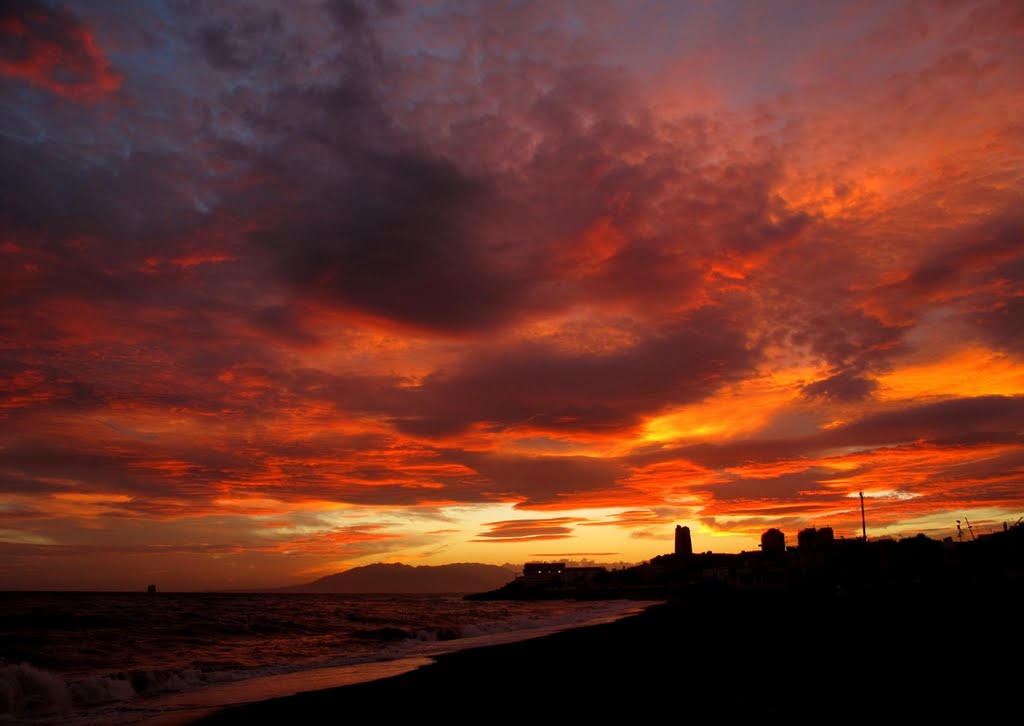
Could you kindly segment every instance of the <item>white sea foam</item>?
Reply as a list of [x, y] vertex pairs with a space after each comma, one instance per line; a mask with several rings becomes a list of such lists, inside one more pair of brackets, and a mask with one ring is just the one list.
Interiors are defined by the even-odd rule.
[[0, 669], [0, 716], [9, 719], [38, 714], [60, 713], [68, 710], [72, 704], [72, 695], [66, 683], [60, 677], [26, 663], [4, 664]]

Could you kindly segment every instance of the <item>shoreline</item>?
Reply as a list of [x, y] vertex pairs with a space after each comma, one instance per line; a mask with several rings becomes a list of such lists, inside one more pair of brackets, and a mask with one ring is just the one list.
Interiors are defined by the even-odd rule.
[[154, 710], [155, 714], [130, 721], [145, 726], [184, 726], [229, 709], [236, 709], [256, 703], [302, 695], [314, 691], [328, 691], [384, 679], [434, 664], [437, 658], [463, 650], [495, 647], [542, 637], [567, 630], [602, 624], [633, 616], [650, 606], [660, 604], [663, 600], [617, 597], [598, 599], [615, 601], [616, 605], [611, 609], [601, 608], [575, 624], [557, 621], [525, 628], [471, 635], [455, 639], [424, 643], [421, 649], [397, 657], [267, 675], [209, 685], [200, 689], [161, 695], [146, 703], [146, 709]]
[[[286, 696], [228, 708], [193, 721], [197, 726], [229, 726], [259, 722], [335, 723], [345, 714], [444, 718], [450, 720], [532, 720], [604, 718], [615, 712], [662, 718], [671, 704], [725, 708], [728, 715], [823, 716], [820, 703], [844, 704], [839, 711], [877, 720], [879, 713], [918, 713], [927, 707], [907, 679], [926, 677], [928, 689], [956, 689], [962, 703], [943, 705], [942, 714], [971, 704], [974, 699], [1017, 683], [1016, 658], [1006, 651], [1015, 647], [1020, 625], [1021, 587], [975, 588], [971, 593], [931, 588], [902, 588], [840, 596], [781, 593], [706, 594], [669, 600], [610, 623], [584, 626], [516, 642], [466, 649], [435, 656], [432, 663], [399, 675], [368, 682]], [[970, 662], [961, 661], [955, 654], [957, 638], [970, 647]]]
[[[206, 687], [200, 691], [191, 691], [163, 695], [147, 706], [154, 708], [169, 708], [166, 712], [134, 721], [145, 726], [184, 726], [225, 709], [247, 705], [277, 698], [287, 698], [302, 692], [333, 689], [394, 676], [430, 664], [433, 657], [421, 655], [412, 655], [391, 660], [368, 662], [350, 665], [330, 666], [307, 671], [261, 676], [251, 680], [231, 681]], [[264, 694], [254, 697], [263, 688]]]

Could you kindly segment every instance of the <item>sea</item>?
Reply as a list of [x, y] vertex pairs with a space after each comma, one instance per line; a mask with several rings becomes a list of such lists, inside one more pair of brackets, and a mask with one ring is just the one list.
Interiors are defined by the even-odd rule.
[[154, 593], [0, 592], [0, 722], [46, 726], [118, 726], [124, 724], [178, 726], [230, 705], [384, 678], [426, 665], [438, 654], [461, 649], [522, 640], [576, 627], [613, 621], [638, 612], [655, 603], [635, 600], [592, 600], [492, 601], [466, 600], [461, 594]]

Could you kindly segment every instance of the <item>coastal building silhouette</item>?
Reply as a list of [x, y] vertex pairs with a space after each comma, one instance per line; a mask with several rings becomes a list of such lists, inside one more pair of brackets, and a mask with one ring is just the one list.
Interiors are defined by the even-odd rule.
[[675, 544], [674, 551], [676, 555], [687, 556], [692, 555], [692, 544], [689, 526], [676, 525], [675, 530]]
[[812, 548], [827, 547], [835, 541], [833, 529], [830, 527], [814, 528], [812, 527], [801, 530], [798, 534], [798, 546], [802, 548]]
[[481, 594], [477, 599], [568, 597], [584, 598], [629, 596], [656, 599], [703, 587], [704, 591], [781, 591], [851, 596], [890, 587], [947, 593], [990, 585], [1024, 589], [1024, 517], [970, 541], [934, 540], [922, 534], [897, 540], [836, 537], [831, 527], [807, 528], [798, 532], [797, 546], [787, 546], [783, 531], [773, 528], [762, 533], [760, 550], [735, 553], [692, 552], [688, 526], [675, 526], [675, 552], [655, 556], [648, 562], [613, 570], [602, 567], [568, 567], [566, 562], [527, 562], [517, 579], [494, 592]]
[[780, 530], [775, 528], [770, 528], [761, 535], [761, 551], [768, 555], [778, 555], [784, 553], [786, 548], [784, 533]]
[[548, 584], [560, 579], [566, 568], [565, 562], [528, 562], [524, 565], [522, 577], [526, 584], [534, 585], [539, 584]]
[[570, 587], [580, 587], [592, 585], [600, 580], [602, 576], [608, 574], [608, 568], [601, 566], [578, 566], [576, 567], [567, 567], [563, 574], [562, 580], [564, 584]]
[[603, 566], [582, 566], [570, 567], [563, 561], [554, 562], [534, 561], [525, 563], [522, 574], [517, 577], [515, 582], [523, 587], [530, 588], [574, 588], [589, 587], [600, 581], [602, 577], [608, 575], [608, 569]]

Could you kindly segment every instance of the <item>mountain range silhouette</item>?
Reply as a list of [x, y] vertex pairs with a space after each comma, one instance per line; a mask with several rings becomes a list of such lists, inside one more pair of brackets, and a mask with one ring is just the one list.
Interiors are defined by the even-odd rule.
[[281, 588], [276, 591], [283, 592], [320, 593], [473, 593], [501, 587], [514, 579], [518, 572], [503, 566], [474, 563], [457, 563], [434, 566], [414, 566], [397, 563], [377, 563], [363, 566], [319, 578], [309, 583]]

